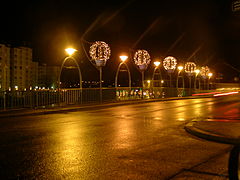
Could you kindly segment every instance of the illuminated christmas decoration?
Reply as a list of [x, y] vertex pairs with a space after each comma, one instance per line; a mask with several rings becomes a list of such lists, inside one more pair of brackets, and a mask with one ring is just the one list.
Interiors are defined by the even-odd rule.
[[134, 61], [137, 66], [138, 66], [141, 71], [143, 71], [147, 69], [147, 67], [151, 60], [150, 57], [149, 53], [145, 50], [137, 50], [135, 53], [134, 57]]
[[191, 74], [195, 73], [196, 68], [196, 64], [193, 62], [188, 62], [185, 64], [185, 68], [184, 68], [186, 73], [188, 73], [188, 75], [193, 75]]
[[203, 66], [202, 68], [201, 66], [200, 74], [203, 78], [207, 78], [208, 76], [209, 71], [210, 73], [210, 68], [209, 70], [208, 66]]
[[107, 43], [106, 43], [102, 41], [98, 41], [94, 42], [91, 46], [89, 51], [90, 55], [90, 57], [96, 62], [96, 66], [105, 66], [107, 60], [110, 58], [111, 52], [110, 48]]
[[163, 61], [163, 66], [165, 69], [166, 70], [170, 73], [173, 72], [176, 68], [177, 62], [176, 58], [172, 57], [173, 56], [170, 56], [166, 57]]

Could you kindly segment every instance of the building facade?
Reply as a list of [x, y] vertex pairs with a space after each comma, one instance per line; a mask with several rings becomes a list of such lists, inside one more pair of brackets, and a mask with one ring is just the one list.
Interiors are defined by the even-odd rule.
[[0, 91], [5, 91], [9, 89], [10, 87], [10, 47], [8, 45], [0, 44]]
[[41, 88], [45, 88], [56, 89], [57, 87], [57, 83], [60, 70], [60, 66], [48, 66], [45, 64], [41, 64], [33, 61], [32, 48], [23, 46], [17, 47], [11, 47], [10, 45], [0, 44], [0, 91], [15, 90], [19, 90], [21, 91]]
[[33, 81], [31, 80], [36, 78], [34, 77], [32, 77], [32, 53], [32, 49], [28, 47], [13, 47], [15, 48], [11, 48], [10, 57], [10, 83], [11, 89], [20, 90], [24, 90], [28, 89], [32, 86], [31, 82]]

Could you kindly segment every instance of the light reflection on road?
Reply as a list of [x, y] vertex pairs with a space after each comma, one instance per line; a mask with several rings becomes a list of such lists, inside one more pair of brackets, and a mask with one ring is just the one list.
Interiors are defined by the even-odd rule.
[[[70, 179], [114, 179], [115, 176], [120, 179], [138, 179], [135, 174], [143, 176], [146, 179], [153, 176], [165, 178], [164, 173], [183, 168], [190, 164], [198, 163], [200, 158], [191, 154], [193, 151], [198, 152], [199, 148], [204, 147], [202, 151], [207, 152], [209, 156], [213, 149], [219, 149], [218, 145], [198, 145], [199, 142], [189, 137], [183, 129], [185, 123], [193, 118], [215, 116], [239, 116], [239, 102], [231, 103], [223, 101], [218, 104], [218, 99], [202, 98], [204, 99], [191, 99], [135, 104], [75, 112], [71, 112], [64, 114], [50, 114], [42, 116], [24, 117], [13, 120], [9, 123], [8, 119], [1, 119], [0, 136], [0, 149], [8, 149], [0, 154], [0, 161], [10, 163], [9, 167], [13, 166], [17, 168], [6, 168], [10, 175], [17, 176], [20, 172], [30, 179], [63, 179], [67, 177]], [[30, 161], [34, 162], [32, 166], [24, 167], [21, 162], [25, 162], [27, 158]], [[145, 171], [151, 176], [144, 176], [141, 172], [142, 168], [146, 168]], [[7, 157], [11, 160], [7, 162], [3, 155], [9, 149]], [[16, 152], [19, 152], [18, 159], [13, 158]], [[153, 170], [162, 169], [161, 173]], [[2, 137], [8, 133], [8, 137]], [[194, 145], [193, 149], [190, 148]]]

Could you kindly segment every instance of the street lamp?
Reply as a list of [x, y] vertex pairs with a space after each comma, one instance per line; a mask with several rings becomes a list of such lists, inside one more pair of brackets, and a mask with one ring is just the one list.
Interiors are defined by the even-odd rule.
[[105, 66], [108, 59], [110, 58], [111, 52], [110, 48], [107, 43], [106, 43], [102, 41], [95, 41], [90, 47], [90, 48], [89, 52], [90, 56], [95, 63], [94, 65], [96, 66], [99, 71], [100, 80], [99, 85], [100, 83], [100, 101], [102, 104], [102, 67], [104, 67]]
[[[154, 77], [157, 70], [158, 69], [159, 69], [160, 79], [161, 81], [162, 79], [162, 74], [161, 76], [160, 66], [161, 62], [159, 61], [155, 61], [154, 64], [155, 66], [152, 77], [152, 87], [154, 87]], [[161, 87], [161, 84], [160, 85]]]
[[208, 75], [208, 91], [210, 87], [210, 80], [213, 75], [213, 73], [209, 72]]
[[142, 75], [142, 97], [143, 99], [143, 95], [144, 81], [144, 71], [147, 69], [148, 65], [150, 62], [151, 61], [149, 53], [145, 50], [137, 50], [134, 55], [134, 61]]
[[[196, 83], [198, 75], [200, 72], [200, 70], [198, 69], [195, 70], [195, 75], [194, 88], [196, 91], [197, 87]], [[200, 79], [199, 81], [199, 90], [200, 88]]]
[[[68, 56], [64, 58], [64, 59], [61, 66], [58, 78], [58, 84], [59, 94], [60, 92], [60, 87], [61, 89], [60, 84], [61, 84], [60, 80], [62, 71], [64, 65], [67, 60], [72, 59], [75, 63], [78, 69], [79, 75], [79, 80], [80, 90], [81, 104], [82, 102], [82, 76], [80, 67], [76, 60], [73, 56], [73, 55], [77, 50], [72, 48], [68, 48], [64, 50], [66, 51], [64, 52], [66, 52]], [[60, 93], [59, 95], [59, 104], [60, 102]]]
[[166, 57], [163, 61], [163, 66], [168, 73], [169, 73], [170, 79], [169, 85], [171, 88], [171, 74], [175, 71], [177, 63], [177, 59], [171, 56]]
[[210, 71], [209, 67], [207, 66], [203, 66], [202, 68], [201, 66], [200, 73], [201, 77], [202, 77], [204, 82], [204, 86], [203, 89], [207, 88], [206, 87], [206, 80], [208, 76], [208, 74]]
[[[184, 68], [183, 66], [179, 66], [177, 67], [178, 71], [177, 78], [176, 87], [178, 92], [178, 96], [181, 96], [183, 95], [184, 85], [184, 78], [182, 74], [182, 76], [180, 75], [182, 71]], [[180, 94], [178, 86], [178, 79], [181, 78], [182, 78], [182, 88], [181, 95]]]
[[119, 56], [119, 57], [121, 61], [121, 62], [118, 67], [115, 78], [115, 88], [119, 87], [117, 86], [118, 82], [118, 76], [120, 69], [121, 66], [124, 65], [126, 66], [128, 74], [129, 84], [129, 88], [131, 91], [131, 76], [130, 71], [126, 63], [125, 63], [128, 58], [128, 56], [124, 55], [123, 55]]
[[192, 77], [191, 79], [192, 76], [195, 72], [196, 68], [196, 64], [193, 62], [187, 62], [185, 65], [185, 69], [184, 67], [185, 71], [189, 77], [189, 87], [191, 91], [192, 84], [191, 81]]
[[72, 56], [77, 50], [73, 48], [67, 48], [66, 50], [65, 48], [66, 53], [70, 56]]

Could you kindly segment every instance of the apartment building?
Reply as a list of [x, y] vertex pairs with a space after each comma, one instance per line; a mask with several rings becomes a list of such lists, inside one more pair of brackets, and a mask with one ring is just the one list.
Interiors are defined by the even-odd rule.
[[4, 91], [9, 89], [10, 87], [10, 47], [8, 45], [0, 44], [0, 91]]
[[45, 64], [39, 64], [38, 62], [34, 62], [32, 54], [32, 48], [23, 46], [17, 47], [11, 47], [10, 45], [0, 44], [0, 91], [13, 90], [26, 90], [33, 89], [37, 87], [53, 88], [54, 90], [57, 86], [58, 77], [60, 68], [59, 66], [48, 66]]
[[39, 87], [43, 87], [47, 88], [54, 89], [58, 86], [57, 84], [58, 78], [60, 71], [60, 67], [58, 66], [47, 66], [46, 64], [42, 64], [38, 66], [38, 83]]
[[31, 74], [32, 62], [32, 49], [28, 47], [13, 47], [12, 49], [11, 47], [10, 58], [10, 71], [11, 79], [10, 77], [11, 88], [17, 90], [24, 90], [28, 89], [33, 85], [31, 84], [32, 78]]

